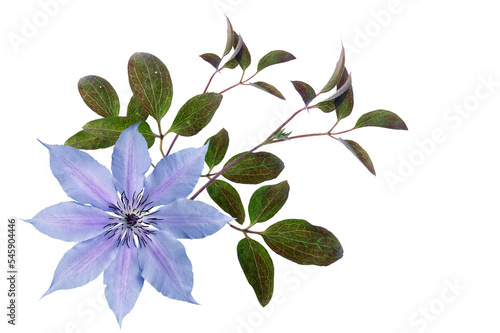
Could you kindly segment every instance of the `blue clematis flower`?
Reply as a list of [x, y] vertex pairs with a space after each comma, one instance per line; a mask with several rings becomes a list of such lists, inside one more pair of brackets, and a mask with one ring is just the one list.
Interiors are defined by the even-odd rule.
[[42, 233], [54, 238], [78, 243], [64, 255], [55, 271], [51, 285], [43, 297], [57, 290], [79, 287], [95, 279], [104, 271], [105, 296], [120, 325], [124, 317], [134, 307], [145, 280], [161, 293], [169, 298], [196, 303], [191, 294], [193, 283], [192, 265], [179, 238], [202, 238], [216, 232], [233, 219], [204, 203], [186, 199], [194, 188], [202, 172], [207, 147], [185, 149], [161, 159], [152, 172], [146, 177], [151, 162], [146, 141], [139, 132], [137, 123], [123, 131], [115, 145], [112, 157], [111, 173], [88, 154], [72, 147], [43, 144], [49, 149], [51, 170], [68, 196], [76, 201], [60, 203], [42, 210], [33, 218], [27, 221]]

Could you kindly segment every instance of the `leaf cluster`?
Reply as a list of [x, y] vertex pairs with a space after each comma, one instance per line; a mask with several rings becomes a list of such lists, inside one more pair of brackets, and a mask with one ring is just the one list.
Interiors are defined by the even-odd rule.
[[[272, 298], [274, 287], [274, 264], [268, 249], [280, 256], [301, 265], [329, 266], [343, 256], [342, 246], [334, 234], [322, 227], [314, 225], [303, 219], [286, 219], [273, 222], [263, 231], [255, 231], [252, 227], [271, 221], [287, 202], [290, 189], [288, 181], [262, 185], [254, 191], [246, 208], [235, 186], [260, 184], [274, 180], [280, 176], [285, 167], [284, 160], [269, 151], [256, 151], [266, 145], [301, 138], [324, 135], [332, 138], [343, 144], [375, 176], [375, 168], [368, 154], [357, 142], [337, 136], [366, 126], [402, 130], [407, 130], [407, 126], [401, 118], [393, 112], [381, 109], [362, 114], [351, 129], [335, 133], [334, 130], [340, 121], [350, 116], [354, 107], [354, 96], [351, 76], [346, 67], [345, 51], [343, 47], [332, 74], [325, 85], [318, 92], [308, 83], [298, 80], [290, 81], [304, 103], [304, 107], [296, 112], [259, 145], [250, 150], [241, 152], [226, 159], [230, 141], [229, 133], [223, 128], [206, 140], [208, 148], [205, 158], [208, 172], [203, 176], [209, 179], [202, 188], [190, 198], [193, 199], [205, 189], [210, 197], [221, 209], [234, 218], [238, 226], [231, 224], [233, 228], [242, 232], [244, 236], [237, 245], [237, 257], [246, 278], [261, 305], [266, 306]], [[163, 156], [167, 156], [178, 137], [189, 137], [197, 135], [211, 122], [222, 102], [224, 93], [233, 88], [243, 85], [254, 87], [285, 101], [284, 95], [274, 86], [264, 81], [250, 81], [264, 69], [296, 59], [291, 53], [281, 50], [273, 50], [261, 57], [256, 66], [256, 72], [245, 80], [245, 74], [252, 64], [252, 57], [243, 37], [234, 30], [228, 18], [226, 43], [220, 56], [214, 53], [205, 53], [199, 56], [216, 70], [202, 93], [191, 97], [178, 109], [168, 130], [163, 132], [161, 122], [171, 108], [174, 90], [171, 76], [167, 67], [160, 59], [150, 53], [138, 52], [130, 57], [128, 64], [128, 79], [133, 96], [129, 100], [125, 116], [120, 114], [120, 101], [114, 88], [106, 79], [93, 75], [82, 77], [78, 83], [78, 89], [85, 104], [100, 117], [83, 125], [82, 130], [70, 137], [64, 144], [80, 149], [99, 149], [113, 146], [122, 132], [129, 126], [140, 122], [139, 130], [150, 148], [159, 140], [160, 150]], [[293, 136], [283, 128], [301, 111], [318, 109], [327, 114], [336, 114], [336, 122], [328, 132]], [[237, 68], [243, 72], [239, 82], [220, 92], [207, 92], [216, 73]], [[169, 149], [165, 155], [162, 146], [164, 139], [170, 133], [176, 134]], [[147, 121], [157, 122], [158, 133], [153, 132]], [[319, 97], [327, 92], [332, 95], [316, 102]], [[260, 236], [263, 242], [252, 239], [251, 234]], [[215, 167], [220, 167], [220, 171], [214, 172]]]

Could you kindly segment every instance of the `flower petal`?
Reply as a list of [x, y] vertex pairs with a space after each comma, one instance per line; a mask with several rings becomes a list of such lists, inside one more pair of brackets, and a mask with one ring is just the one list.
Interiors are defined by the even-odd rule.
[[160, 208], [156, 211], [154, 216], [158, 219], [155, 226], [159, 229], [168, 231], [177, 238], [202, 238], [212, 234], [218, 231], [228, 222], [235, 219], [222, 213], [213, 207], [202, 202], [185, 199], [179, 199]]
[[129, 127], [122, 132], [115, 145], [112, 157], [112, 164], [111, 168], [113, 176], [113, 182], [116, 188], [120, 193], [124, 192], [128, 198], [132, 198], [133, 194], [141, 192], [144, 186], [145, 174], [151, 165], [151, 160], [146, 141], [142, 135], [138, 130], [139, 123]]
[[74, 202], [63, 202], [58, 204], [45, 208], [32, 218], [24, 221], [32, 224], [39, 231], [49, 236], [54, 238], [72, 242], [80, 242], [94, 237], [103, 233], [103, 227], [109, 223], [111, 216], [102, 210], [94, 207], [82, 205]]
[[185, 149], [161, 159], [151, 174], [145, 179], [145, 195], [149, 196], [148, 201], [154, 202], [154, 206], [167, 204], [179, 198], [185, 198], [191, 193], [199, 179], [204, 166], [204, 158], [208, 148], [208, 144], [200, 148], [191, 148]]
[[68, 196], [80, 203], [85, 204], [90, 204], [104, 210], [109, 210], [109, 204], [117, 202], [117, 194], [112, 182], [112, 176], [108, 169], [100, 164], [88, 154], [70, 146], [54, 145], [43, 144], [49, 149], [51, 170]]
[[43, 297], [57, 290], [74, 288], [82, 286], [95, 279], [108, 267], [115, 257], [118, 249], [115, 242], [111, 241], [104, 236], [101, 235], [77, 244], [66, 252], [55, 271], [53, 280], [50, 287], [42, 297]]
[[186, 254], [185, 249], [181, 242], [165, 231], [157, 231], [152, 236], [150, 241], [142, 248], [138, 252], [138, 258], [144, 279], [150, 283], [154, 288], [167, 297], [197, 304], [191, 294], [193, 286], [193, 279], [192, 266], [190, 261]]
[[132, 310], [142, 289], [144, 281], [139, 266], [137, 255], [137, 248], [134, 246], [129, 247], [125, 246], [121, 246], [114, 261], [110, 265], [104, 272], [104, 283], [106, 284], [105, 295], [108, 302], [109, 306], [113, 311], [121, 327], [123, 318]]

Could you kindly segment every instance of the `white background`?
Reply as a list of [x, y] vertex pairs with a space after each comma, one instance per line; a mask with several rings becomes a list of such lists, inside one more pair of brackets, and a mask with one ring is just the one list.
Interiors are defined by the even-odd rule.
[[[319, 91], [331, 75], [343, 42], [347, 52], [346, 66], [352, 73], [356, 101], [353, 114], [338, 126], [348, 130], [362, 113], [381, 108], [394, 111], [406, 121], [410, 132], [366, 128], [342, 136], [357, 141], [370, 153], [378, 174], [375, 178], [343, 147], [333, 139], [313, 138], [274, 145], [268, 149], [281, 156], [287, 166], [277, 181], [288, 179], [291, 187], [290, 199], [275, 219], [302, 218], [331, 230], [342, 242], [346, 256], [328, 268], [301, 267], [275, 255], [275, 299], [263, 310], [259, 305], [237, 262], [235, 247], [242, 235], [229, 227], [206, 239], [183, 242], [193, 263], [195, 278], [193, 294], [200, 306], [167, 299], [146, 283], [135, 307], [124, 320], [121, 332], [352, 332], [399, 333], [432, 332], [499, 332], [500, 232], [498, 213], [499, 162], [497, 150], [500, 94], [499, 14], [493, 1], [412, 1], [408, 0], [318, 1], [211, 0], [185, 1], [3, 1], [0, 6], [1, 38], [2, 154], [1, 217], [6, 225], [7, 216], [30, 218], [45, 207], [68, 199], [50, 172], [47, 150], [36, 140], [59, 145], [96, 116], [83, 103], [76, 88], [79, 77], [92, 74], [107, 78], [119, 93], [123, 112], [131, 95], [127, 78], [127, 59], [136, 51], [153, 53], [168, 65], [174, 84], [173, 106], [163, 122], [167, 128], [179, 107], [191, 96], [201, 93], [213, 69], [197, 56], [208, 51], [220, 54], [224, 50], [226, 25], [220, 11], [228, 13], [235, 29], [243, 35], [253, 57], [250, 75], [255, 69], [259, 58], [272, 49], [285, 49], [298, 57], [295, 61], [266, 69], [256, 78], [276, 85], [288, 99], [284, 102], [251, 87], [239, 87], [227, 93], [214, 121], [195, 138], [180, 139], [175, 148], [200, 145], [223, 126], [231, 133], [230, 155], [252, 147], [302, 105], [289, 80], [303, 80]], [[102, 297], [102, 276], [82, 288], [57, 292], [39, 301], [50, 284], [56, 264], [72, 244], [51, 239], [24, 222], [18, 222], [19, 272], [18, 327], [8, 326], [8, 332], [119, 332], [118, 324]], [[287, 128], [296, 134], [328, 130], [336, 116], [315, 110], [298, 116]], [[220, 91], [236, 82], [240, 74], [236, 70], [216, 76], [210, 91]], [[6, 280], [1, 278], [2, 327], [6, 325]], [[104, 165], [110, 166], [111, 149], [90, 153]], [[245, 204], [257, 186], [239, 186]], [[5, 227], [1, 227], [2, 265], [6, 263]], [[26, 28], [28, 24], [38, 24], [36, 30]], [[158, 158], [157, 145], [151, 151]]]

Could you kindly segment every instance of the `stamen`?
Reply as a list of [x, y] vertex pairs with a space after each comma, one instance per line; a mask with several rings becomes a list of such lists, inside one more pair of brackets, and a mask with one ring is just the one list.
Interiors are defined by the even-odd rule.
[[148, 234], [154, 234], [155, 230], [151, 226], [156, 225], [159, 218], [151, 216], [159, 211], [151, 211], [154, 207], [152, 201], [148, 201], [149, 196], [143, 197], [143, 190], [137, 194], [135, 191], [131, 199], [127, 198], [125, 192], [122, 192], [119, 200], [116, 204], [110, 204], [109, 207], [117, 215], [109, 218], [113, 221], [104, 226], [105, 231], [104, 236], [108, 236], [108, 240], [116, 237], [117, 247], [126, 245], [130, 248], [131, 244], [137, 247], [144, 247], [151, 239]]

